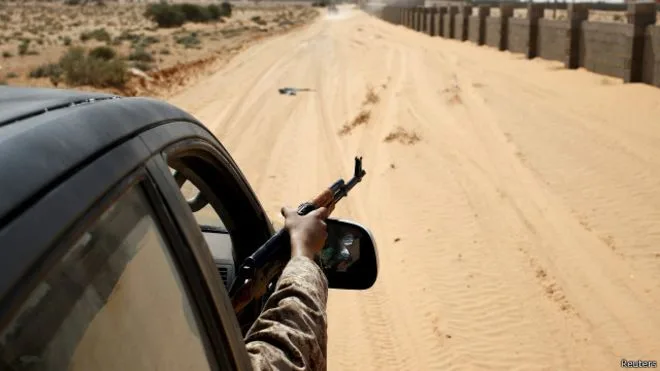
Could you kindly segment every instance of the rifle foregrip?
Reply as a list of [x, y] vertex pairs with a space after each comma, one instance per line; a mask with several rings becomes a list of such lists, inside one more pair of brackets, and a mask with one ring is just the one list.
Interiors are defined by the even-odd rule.
[[332, 202], [333, 198], [333, 193], [330, 189], [326, 189], [320, 194], [312, 200], [312, 203], [318, 208], [322, 207], [326, 207]]

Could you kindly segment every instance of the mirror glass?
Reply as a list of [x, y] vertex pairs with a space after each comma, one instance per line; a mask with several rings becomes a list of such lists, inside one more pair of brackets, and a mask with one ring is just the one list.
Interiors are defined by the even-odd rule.
[[372, 286], [377, 279], [377, 257], [375, 243], [371, 234], [366, 228], [354, 222], [344, 220], [328, 219], [327, 223], [328, 236], [326, 244], [319, 257], [319, 263], [328, 278], [329, 288], [363, 290]]

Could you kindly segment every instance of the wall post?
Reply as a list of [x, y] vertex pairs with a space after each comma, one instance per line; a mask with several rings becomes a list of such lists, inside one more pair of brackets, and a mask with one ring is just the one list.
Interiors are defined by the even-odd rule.
[[634, 26], [632, 45], [632, 53], [630, 61], [630, 69], [624, 73], [624, 82], [642, 82], [642, 75], [644, 59], [645, 35], [647, 26], [656, 24], [656, 3], [628, 3], [627, 15], [628, 23]]

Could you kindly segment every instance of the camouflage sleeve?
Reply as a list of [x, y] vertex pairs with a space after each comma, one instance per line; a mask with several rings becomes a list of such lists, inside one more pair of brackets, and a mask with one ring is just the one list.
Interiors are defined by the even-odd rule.
[[328, 282], [320, 267], [313, 261], [305, 257], [293, 257], [283, 271], [274, 292], [268, 300], [263, 311], [246, 335], [246, 346], [254, 370], [326, 370], [327, 338], [327, 322], [326, 309], [328, 290]]

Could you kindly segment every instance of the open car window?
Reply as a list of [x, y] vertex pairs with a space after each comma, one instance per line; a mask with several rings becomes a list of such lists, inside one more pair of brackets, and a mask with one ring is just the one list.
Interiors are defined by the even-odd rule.
[[201, 192], [194, 183], [172, 167], [170, 167], [170, 171], [180, 185], [180, 189], [183, 196], [191, 207], [194, 216], [197, 222], [202, 228], [207, 227], [206, 229], [216, 229], [222, 232], [227, 232], [227, 228], [221, 218], [208, 201], [208, 198], [203, 194]]

